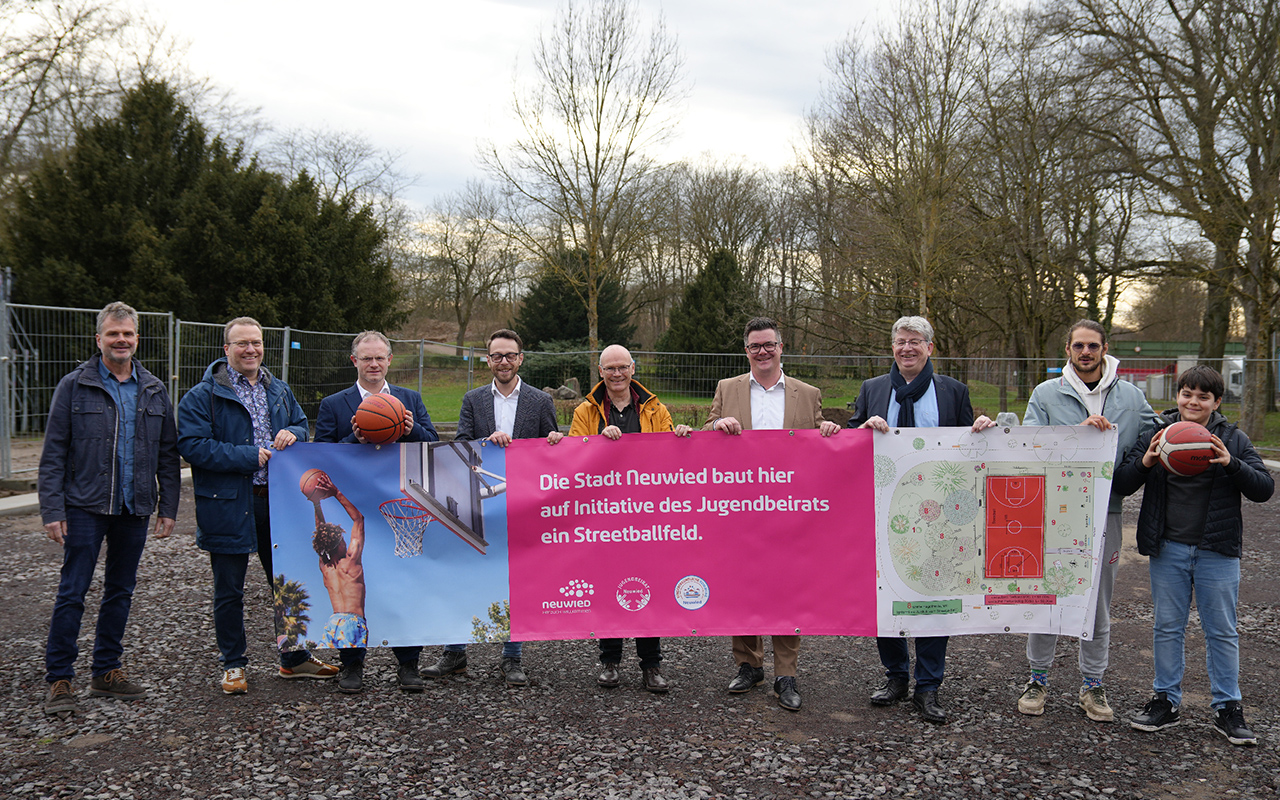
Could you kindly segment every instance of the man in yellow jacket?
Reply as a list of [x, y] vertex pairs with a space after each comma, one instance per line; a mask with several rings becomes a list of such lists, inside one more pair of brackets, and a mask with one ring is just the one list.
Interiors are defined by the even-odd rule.
[[[617, 440], [625, 433], [675, 432], [679, 436], [688, 436], [691, 430], [687, 425], [673, 425], [672, 417], [665, 405], [634, 378], [635, 364], [629, 350], [619, 345], [611, 345], [602, 351], [599, 364], [601, 380], [575, 410], [569, 436], [603, 435], [612, 440]], [[644, 688], [650, 692], [665, 693], [669, 687], [660, 670], [662, 658], [659, 637], [636, 638]], [[622, 638], [606, 638], [599, 641], [602, 670], [597, 680], [599, 685], [610, 688], [620, 685], [619, 666], [622, 656]], [[554, 444], [564, 437], [557, 430], [548, 434], [548, 443]]]

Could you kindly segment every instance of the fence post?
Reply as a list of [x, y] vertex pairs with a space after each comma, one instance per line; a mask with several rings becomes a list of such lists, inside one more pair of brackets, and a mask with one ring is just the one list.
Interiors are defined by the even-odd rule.
[[0, 275], [0, 398], [3, 402], [3, 408], [0, 408], [0, 477], [7, 479], [12, 477], [11, 444], [12, 440], [11, 427], [14, 399], [11, 395], [10, 375], [12, 364], [10, 345], [10, 312], [9, 303], [12, 272], [7, 266]]
[[289, 371], [289, 357], [291, 333], [291, 327], [285, 326], [283, 330], [281, 378], [287, 385], [289, 381], [288, 373]]
[[425, 340], [420, 338], [418, 352], [418, 392], [421, 396], [423, 389], [424, 367]]
[[467, 363], [467, 390], [474, 388], [474, 367], [476, 355], [476, 347], [470, 346], [466, 357]]

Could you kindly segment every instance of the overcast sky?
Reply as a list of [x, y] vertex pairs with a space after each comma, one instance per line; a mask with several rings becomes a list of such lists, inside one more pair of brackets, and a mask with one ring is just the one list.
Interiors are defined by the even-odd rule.
[[[278, 128], [331, 128], [362, 134], [379, 147], [402, 153], [401, 167], [419, 177], [407, 199], [420, 206], [482, 174], [476, 160], [478, 140], [509, 141], [516, 133], [509, 106], [515, 71], [525, 71], [537, 31], [551, 20], [559, 4], [553, 0], [369, 0], [360, 4], [327, 0], [221, 0], [207, 3], [188, 0], [135, 0], [176, 37], [187, 42], [190, 70], [232, 90], [243, 104], [260, 107], [263, 117]], [[717, 159], [741, 158], [770, 168], [789, 162], [805, 111], [814, 104], [826, 74], [826, 57], [833, 45], [876, 19], [886, 0], [695, 0], [670, 3], [639, 0], [646, 22], [662, 14], [684, 53], [690, 91], [680, 110], [678, 133], [668, 158], [693, 158], [707, 152]]]

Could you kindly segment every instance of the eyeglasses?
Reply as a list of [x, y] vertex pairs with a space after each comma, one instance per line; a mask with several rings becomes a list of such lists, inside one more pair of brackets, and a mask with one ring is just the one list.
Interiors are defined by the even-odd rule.
[[1094, 352], [1098, 351], [1104, 346], [1100, 343], [1096, 342], [1073, 342], [1071, 345], [1071, 349], [1076, 352], [1081, 352], [1085, 351]]
[[228, 343], [234, 348], [238, 350], [259, 349], [264, 346], [264, 342], [261, 340], [241, 340]]
[[771, 353], [775, 352], [782, 342], [778, 341], [772, 341], [770, 342], [754, 343], [746, 345], [747, 352], [754, 354], [758, 354], [762, 352]]
[[514, 363], [523, 354], [519, 353], [491, 353], [487, 355], [490, 362], [501, 362], [505, 361], [509, 363]]
[[356, 361], [364, 366], [374, 362], [381, 364], [389, 363], [392, 359], [388, 356], [368, 356], [364, 357], [357, 357]]
[[893, 348], [901, 348], [906, 347], [919, 348], [929, 343], [926, 340], [915, 338], [913, 339], [895, 339], [892, 343]]
[[633, 365], [631, 364], [620, 366], [607, 366], [601, 365], [600, 368], [602, 372], [613, 375], [619, 375], [628, 373]]

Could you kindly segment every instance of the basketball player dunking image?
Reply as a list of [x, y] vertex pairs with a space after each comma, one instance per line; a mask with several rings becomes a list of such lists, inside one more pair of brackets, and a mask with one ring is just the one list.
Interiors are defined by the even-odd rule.
[[335, 649], [367, 646], [368, 633], [364, 610], [366, 594], [362, 558], [364, 539], [364, 516], [333, 484], [330, 478], [322, 472], [316, 487], [320, 497], [335, 497], [342, 505], [352, 520], [350, 544], [346, 543], [344, 530], [338, 525], [325, 522], [319, 499], [313, 500], [316, 511], [316, 529], [313, 535], [313, 546], [319, 557], [319, 564], [325, 587], [328, 591], [333, 612], [323, 636], [322, 646]]

